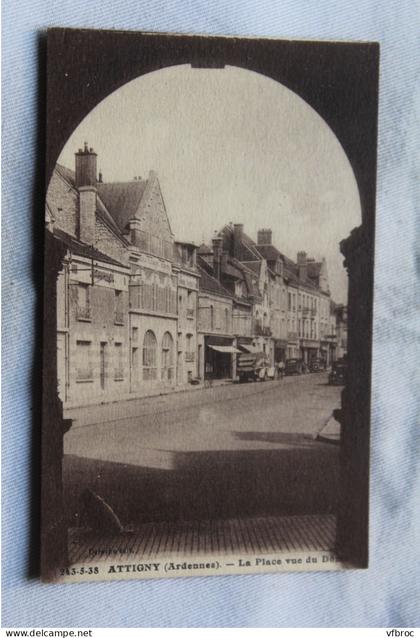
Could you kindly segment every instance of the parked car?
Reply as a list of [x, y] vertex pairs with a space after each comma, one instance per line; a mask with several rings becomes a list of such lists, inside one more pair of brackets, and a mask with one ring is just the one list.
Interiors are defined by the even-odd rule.
[[318, 372], [324, 369], [324, 364], [322, 360], [318, 358], [312, 358], [309, 364], [309, 368], [310, 372]]
[[332, 369], [329, 375], [328, 380], [329, 385], [343, 385], [346, 383], [347, 365], [346, 361], [337, 361], [332, 365]]
[[264, 381], [268, 378], [273, 378], [274, 374], [274, 368], [270, 368], [268, 358], [262, 351], [257, 353], [241, 353], [237, 355], [237, 372], [240, 383], [248, 381], [255, 381], [259, 380]]
[[303, 368], [303, 361], [300, 359], [291, 358], [293, 359], [288, 359], [286, 360], [285, 369], [285, 374], [288, 375], [298, 374], [298, 375], [302, 374]]

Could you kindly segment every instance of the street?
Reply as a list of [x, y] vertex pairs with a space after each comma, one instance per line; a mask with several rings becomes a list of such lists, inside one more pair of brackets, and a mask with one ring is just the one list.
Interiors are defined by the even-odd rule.
[[242, 384], [230, 384], [151, 398], [71, 410], [65, 416], [74, 419], [73, 426], [65, 436], [64, 495], [70, 524], [75, 524], [83, 515], [80, 504], [80, 493], [88, 486], [107, 501], [125, 524], [169, 520], [220, 519], [236, 516], [255, 516], [334, 513], [337, 500], [338, 478], [338, 447], [315, 439], [340, 403], [341, 388], [327, 385], [327, 373], [316, 373], [272, 381]]

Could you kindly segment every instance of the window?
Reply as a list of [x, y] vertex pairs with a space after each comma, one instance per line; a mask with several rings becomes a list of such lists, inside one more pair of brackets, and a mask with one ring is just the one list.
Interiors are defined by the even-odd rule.
[[214, 308], [212, 304], [210, 307], [210, 330], [214, 330]]
[[122, 381], [124, 378], [124, 372], [123, 349], [123, 344], [120, 342], [115, 342], [114, 347], [114, 381]]
[[194, 294], [192, 291], [188, 291], [187, 302], [187, 318], [194, 318], [195, 314], [195, 299]]
[[139, 363], [139, 356], [138, 347], [132, 347], [132, 365], [133, 377], [135, 381], [137, 378]]
[[288, 292], [288, 310], [291, 311], [292, 309], [292, 297], [291, 292]]
[[230, 325], [229, 318], [229, 309], [227, 308], [225, 308], [225, 331], [228, 332], [229, 332]]
[[132, 341], [133, 343], [137, 343], [138, 341], [138, 327], [132, 327]]
[[163, 337], [162, 342], [162, 380], [171, 382], [174, 378], [173, 369], [173, 339], [170, 333], [166, 332]]
[[130, 308], [134, 308], [138, 309], [142, 307], [143, 301], [143, 284], [142, 277], [141, 273], [138, 271], [133, 273], [133, 275], [136, 275], [136, 280], [131, 282], [129, 285], [129, 298]]
[[121, 290], [115, 290], [114, 309], [114, 323], [119, 324], [124, 324], [123, 303], [123, 296]]
[[86, 284], [79, 283], [77, 287], [76, 316], [78, 320], [85, 321], [91, 321], [90, 291], [90, 285]]
[[93, 381], [93, 369], [92, 362], [91, 341], [86, 341], [78, 340], [76, 343], [76, 382], [89, 382]]
[[187, 334], [186, 337], [186, 346], [185, 361], [188, 362], [194, 362], [195, 358], [193, 335], [191, 334]]
[[153, 332], [149, 330], [145, 334], [143, 345], [143, 376], [144, 380], [155, 380], [157, 377], [157, 341], [155, 336]]

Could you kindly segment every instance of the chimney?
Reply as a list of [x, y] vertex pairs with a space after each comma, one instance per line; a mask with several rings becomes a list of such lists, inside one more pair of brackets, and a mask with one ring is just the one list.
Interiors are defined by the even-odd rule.
[[303, 251], [301, 251], [297, 253], [297, 260], [299, 279], [303, 280], [307, 278], [307, 253]]
[[85, 142], [83, 151], [81, 148], [75, 155], [75, 185], [79, 192], [78, 236], [81, 241], [88, 244], [93, 244], [95, 239], [96, 198], [97, 170], [97, 155]]
[[218, 236], [212, 239], [213, 251], [213, 270], [215, 278], [220, 281], [221, 273], [221, 264], [222, 248], [223, 238]]
[[87, 141], [85, 142], [83, 151], [81, 148], [75, 155], [75, 182], [76, 188], [87, 186], [96, 186], [97, 178], [97, 155], [92, 148], [88, 149]]
[[272, 230], [267, 228], [263, 229], [258, 230], [257, 237], [257, 245], [271, 245], [272, 243]]
[[233, 255], [236, 259], [240, 260], [242, 252], [241, 250], [241, 246], [243, 231], [243, 224], [234, 224], [233, 229], [234, 229], [233, 238]]

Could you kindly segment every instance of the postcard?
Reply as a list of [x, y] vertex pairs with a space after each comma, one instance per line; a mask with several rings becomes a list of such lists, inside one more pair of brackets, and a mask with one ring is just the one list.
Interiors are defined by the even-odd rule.
[[369, 434], [379, 47], [376, 43], [295, 41], [277, 39], [199, 36], [53, 28], [48, 32], [42, 472], [41, 579], [53, 582], [353, 569], [368, 567]]

